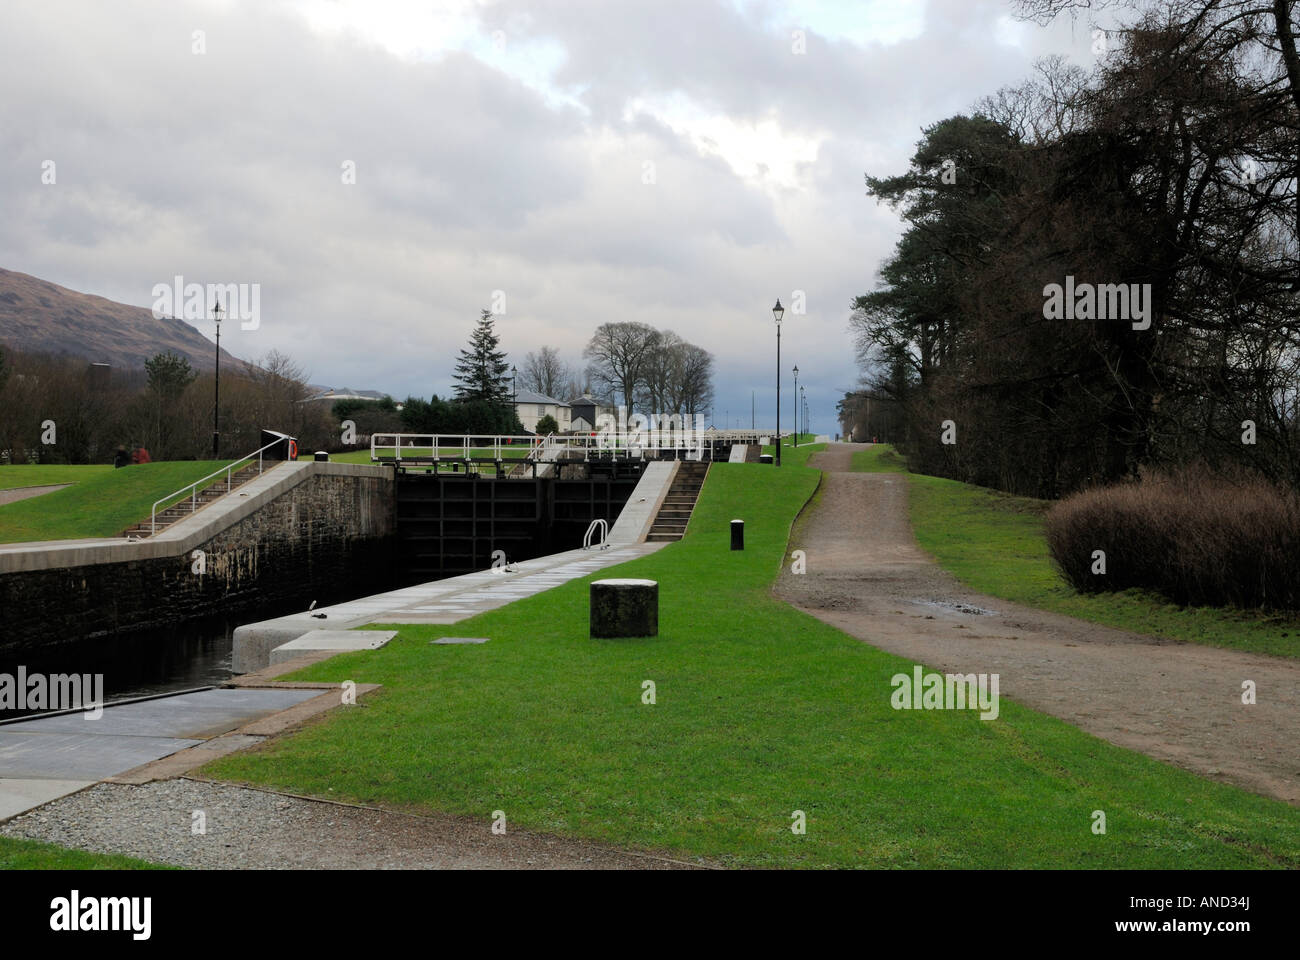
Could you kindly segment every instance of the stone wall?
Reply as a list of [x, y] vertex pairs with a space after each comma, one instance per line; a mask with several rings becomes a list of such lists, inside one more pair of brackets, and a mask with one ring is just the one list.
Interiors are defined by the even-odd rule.
[[[0, 574], [0, 610], [4, 618], [0, 655], [121, 632], [163, 627], [214, 614], [261, 616], [305, 607], [315, 599], [321, 606], [392, 588], [393, 576], [394, 501], [391, 472], [374, 468], [339, 469], [348, 465], [284, 465], [286, 478], [264, 490], [262, 503], [246, 508], [213, 513], [203, 526], [203, 516], [217, 504], [182, 522], [198, 532], [167, 542], [161, 538], [99, 551], [85, 548], [70, 551], [62, 564], [55, 555], [22, 569], [20, 560]], [[206, 570], [196, 573], [193, 550], [202, 550]]]

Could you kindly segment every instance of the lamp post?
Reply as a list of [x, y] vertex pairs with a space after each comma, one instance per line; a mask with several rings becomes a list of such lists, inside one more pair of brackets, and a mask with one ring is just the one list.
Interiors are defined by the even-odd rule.
[[512, 415], [518, 417], [517, 396], [516, 382], [517, 376], [517, 367], [512, 365], [511, 369], [512, 377]]
[[214, 382], [214, 426], [212, 444], [212, 452], [214, 460], [219, 458], [219, 373], [220, 351], [220, 328], [222, 309], [219, 299], [214, 303], [213, 312], [216, 328], [216, 344]]
[[808, 427], [808, 412], [806, 398], [805, 388], [800, 387], [800, 396], [802, 412], [802, 432], [809, 432]]
[[800, 390], [798, 383], [798, 377], [799, 369], [797, 365], [793, 367], [794, 383], [794, 401], [796, 406], [794, 420], [795, 429], [794, 442], [794, 446], [798, 447], [800, 416], [799, 406]]
[[772, 310], [776, 325], [777, 339], [777, 388], [776, 405], [775, 464], [778, 468], [781, 464], [780, 417], [780, 341], [781, 323], [783, 318], [784, 310], [778, 298]]

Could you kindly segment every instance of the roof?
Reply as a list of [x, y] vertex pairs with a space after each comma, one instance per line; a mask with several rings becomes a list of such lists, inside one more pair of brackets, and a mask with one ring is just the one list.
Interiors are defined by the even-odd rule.
[[515, 393], [515, 403], [545, 404], [568, 407], [570, 404], [542, 394], [527, 390], [517, 390]]

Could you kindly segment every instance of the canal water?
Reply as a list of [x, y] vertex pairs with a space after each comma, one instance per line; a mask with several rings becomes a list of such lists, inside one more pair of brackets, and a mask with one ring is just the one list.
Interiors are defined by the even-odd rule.
[[[102, 675], [103, 698], [106, 702], [218, 684], [231, 679], [232, 633], [236, 626], [254, 619], [244, 615], [235, 621], [217, 617], [162, 629], [81, 641], [45, 651], [29, 651], [0, 658], [0, 684], [6, 674], [16, 684], [20, 666], [28, 679], [39, 673], [47, 677], [57, 674]], [[27, 709], [0, 708], [0, 721], [43, 711]]]

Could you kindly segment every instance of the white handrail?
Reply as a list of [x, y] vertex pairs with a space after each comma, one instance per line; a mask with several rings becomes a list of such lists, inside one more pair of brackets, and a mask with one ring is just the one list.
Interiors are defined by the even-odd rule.
[[[526, 448], [522, 458], [527, 463], [555, 460], [565, 451], [576, 459], [589, 460], [595, 455], [655, 455], [665, 452], [686, 453], [689, 459], [701, 459], [706, 449], [715, 452], [717, 445], [752, 444], [790, 436], [789, 431], [734, 430], [681, 430], [648, 428], [642, 431], [617, 433], [602, 431], [558, 435], [552, 432], [544, 437], [503, 435], [375, 433], [371, 435], [371, 459], [375, 462], [390, 460], [400, 465], [405, 458], [437, 463], [444, 459], [501, 461], [508, 448]], [[392, 455], [381, 456], [380, 450], [392, 450]]]
[[203, 484], [225, 472], [227, 479], [227, 494], [232, 488], [232, 476], [236, 465], [249, 461], [254, 457], [258, 457], [259, 475], [263, 469], [263, 452], [275, 445], [288, 442], [286, 438], [280, 438], [249, 454], [236, 460], [193, 483], [181, 488], [166, 496], [154, 502], [151, 512], [151, 537], [156, 534], [156, 520], [157, 508], [161, 504], [170, 500], [190, 490], [192, 503], [192, 513], [197, 507], [197, 494], [199, 485]]
[[[499, 435], [376, 433], [371, 435], [371, 460], [377, 462], [381, 460], [379, 449], [393, 448], [391, 459], [400, 464], [403, 459], [402, 448], [428, 449], [428, 454], [419, 454], [415, 459], [439, 462], [445, 457], [456, 460], [490, 459], [485, 456], [476, 458], [473, 454], [477, 451], [490, 452], [492, 461], [502, 460], [503, 447], [525, 447], [536, 443], [538, 438], [534, 436]], [[447, 449], [459, 451], [452, 454], [443, 454]]]
[[592, 537], [594, 532], [599, 528], [601, 532], [601, 536], [598, 545], [601, 550], [606, 549], [610, 546], [607, 541], [609, 528], [607, 521], [603, 518], [597, 518], [592, 521], [587, 530], [584, 536], [582, 549], [587, 550], [592, 546]]

